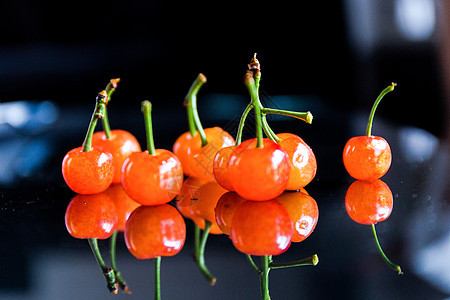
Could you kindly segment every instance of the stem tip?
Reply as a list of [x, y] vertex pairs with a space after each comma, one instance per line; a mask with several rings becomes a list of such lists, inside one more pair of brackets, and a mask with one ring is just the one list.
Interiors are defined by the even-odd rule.
[[201, 73], [199, 73], [198, 78], [203, 84], [207, 82], [207, 79], [205, 75]]
[[315, 267], [319, 262], [319, 259], [317, 254], [314, 254], [312, 258], [312, 262]]
[[152, 108], [152, 105], [150, 101], [146, 100], [145, 100], [141, 102], [141, 109], [142, 113], [147, 114], [145, 113], [150, 113]]

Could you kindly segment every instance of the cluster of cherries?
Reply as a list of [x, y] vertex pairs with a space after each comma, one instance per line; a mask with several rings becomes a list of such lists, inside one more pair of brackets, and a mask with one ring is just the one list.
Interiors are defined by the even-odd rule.
[[382, 98], [388, 93], [394, 90], [396, 83], [392, 83], [382, 91], [375, 101], [370, 113], [365, 136], [352, 137], [345, 145], [343, 153], [343, 159], [344, 165], [348, 173], [357, 180], [350, 185], [345, 196], [345, 204], [346, 210], [351, 219], [358, 223], [371, 226], [372, 232], [379, 252], [382, 257], [389, 266], [400, 274], [402, 274], [401, 268], [389, 260], [383, 251], [378, 240], [375, 228], [375, 224], [386, 220], [391, 214], [393, 207], [393, 195], [388, 185], [379, 179], [386, 174], [390, 167], [392, 159], [391, 149], [388, 143], [384, 138], [377, 136], [373, 136], [371, 132], [375, 111]]
[[[293, 242], [302, 242], [313, 232], [318, 220], [318, 205], [305, 189], [316, 175], [317, 163], [313, 151], [303, 139], [292, 133], [275, 133], [268, 123], [267, 114], [277, 114], [292, 117], [311, 123], [313, 118], [310, 112], [297, 112], [263, 107], [259, 97], [261, 70], [255, 53], [244, 79], [251, 99], [242, 114], [235, 139], [220, 127], [203, 128], [197, 109], [197, 95], [207, 78], [201, 73], [193, 83], [185, 99], [189, 130], [176, 139], [172, 150], [155, 149], [151, 117], [152, 107], [150, 101], [143, 101], [141, 109], [145, 120], [147, 149], [142, 151], [137, 139], [126, 130], [110, 130], [107, 107], [120, 79], [113, 79], [97, 97], [95, 109], [82, 146], [69, 151], [63, 159], [62, 174], [69, 188], [78, 193], [68, 205], [65, 217], [67, 230], [74, 237], [88, 240], [111, 292], [117, 293], [119, 288], [129, 294], [128, 288], [115, 264], [115, 249], [118, 231], [124, 232], [125, 244], [136, 259], [155, 259], [155, 299], [160, 299], [160, 265], [162, 256], [173, 256], [180, 252], [186, 240], [186, 227], [183, 216], [193, 221], [195, 230], [194, 260], [202, 274], [212, 286], [217, 281], [207, 267], [205, 261], [205, 249], [209, 234], [227, 234], [236, 248], [246, 255], [247, 260], [260, 277], [262, 299], [269, 299], [269, 270], [274, 269], [318, 264], [318, 255], [287, 263], [275, 263], [272, 257], [286, 251]], [[387, 219], [392, 209], [392, 194], [387, 185], [377, 179], [387, 172], [391, 161], [389, 145], [383, 138], [371, 136], [370, 132], [376, 107], [385, 94], [393, 90], [393, 83], [380, 94], [371, 112], [366, 136], [353, 138], [346, 144], [343, 157], [345, 166], [350, 174], [358, 180], [350, 186], [345, 201], [347, 210], [351, 218], [359, 223], [371, 225], [378, 248], [387, 262], [401, 274], [400, 268], [388, 260], [381, 249], [376, 236], [374, 224]], [[253, 109], [255, 119], [255, 138], [242, 141], [246, 118]], [[97, 240], [110, 238], [111, 267], [107, 267], [99, 251]], [[94, 133], [98, 119], [102, 119], [103, 131]], [[252, 256], [261, 256], [261, 266], [255, 263]]]

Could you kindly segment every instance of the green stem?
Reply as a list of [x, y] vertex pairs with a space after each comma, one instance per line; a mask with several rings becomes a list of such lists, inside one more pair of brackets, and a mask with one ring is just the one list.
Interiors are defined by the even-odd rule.
[[243, 130], [245, 123], [245, 121], [249, 113], [253, 108], [253, 104], [251, 103], [249, 103], [245, 109], [240, 119], [240, 121], [236, 137], [236, 144], [234, 145], [238, 146], [241, 143], [242, 139]]
[[270, 270], [269, 265], [270, 257], [268, 256], [262, 256], [262, 266], [263, 266], [261, 274], [260, 272], [261, 289], [262, 299], [265, 300], [270, 300], [269, 289], [269, 272]]
[[196, 130], [199, 133], [203, 148], [207, 143], [207, 139], [202, 125], [198, 114], [197, 103], [197, 95], [201, 87], [205, 84], [207, 80], [205, 76], [200, 73], [189, 89], [188, 93], [185, 98], [184, 104], [187, 108], [189, 128], [192, 137], [196, 134]]
[[256, 264], [253, 259], [251, 255], [247, 254], [245, 254], [247, 260], [255, 271], [256, 271], [257, 274], [261, 274], [262, 272], [262, 271]]
[[378, 105], [385, 95], [390, 92], [393, 91], [396, 85], [397, 84], [392, 82], [392, 83], [381, 92], [375, 101], [373, 105], [369, 116], [366, 132], [366, 136], [371, 136], [371, 133], [372, 125], [375, 113], [376, 110]]
[[196, 254], [196, 261], [199, 268], [202, 274], [212, 287], [216, 282], [216, 279], [211, 273], [208, 269], [205, 263], [205, 252], [206, 244], [209, 234], [212, 223], [206, 220], [205, 221], [205, 227], [202, 238], [201, 237], [200, 243], [198, 246], [198, 251]]
[[161, 257], [155, 257], [154, 260], [154, 299], [156, 300], [160, 300], [161, 298], [160, 278], [161, 259]]
[[255, 117], [256, 129], [256, 133], [257, 143], [256, 147], [259, 148], [263, 146], [263, 141], [262, 118], [262, 114], [261, 110], [262, 108], [261, 104], [259, 100], [258, 93], [253, 76], [251, 72], [248, 72], [245, 79], [245, 83], [249, 91], [251, 98], [251, 104], [253, 105]]
[[281, 142], [283, 140], [279, 138], [278, 137], [273, 131], [270, 127], [268, 123], [267, 119], [265, 115], [263, 115], [262, 118], [262, 123], [263, 129], [267, 137], [277, 143]]
[[382, 249], [377, 237], [376, 229], [375, 228], [375, 224], [371, 224], [372, 233], [379, 252], [383, 259], [389, 267], [398, 272], [399, 275], [403, 274], [399, 265], [397, 265], [390, 261]]
[[83, 144], [82, 149], [83, 152], [88, 152], [92, 150], [92, 137], [94, 133], [97, 122], [99, 118], [103, 118], [106, 110], [107, 100], [107, 95], [105, 91], [102, 91], [97, 95], [95, 108], [93, 113], [91, 119]]
[[[118, 79], [111, 79], [107, 86], [106, 85], [105, 91], [107, 95], [107, 102], [109, 103], [111, 100], [111, 96], [115, 91], [117, 87], [117, 85], [120, 80], [120, 78], [116, 78]], [[107, 109], [105, 109], [104, 116], [102, 120], [103, 130], [108, 140], [111, 138], [111, 130], [109, 122], [108, 114]]]
[[262, 108], [262, 113], [265, 114], [275, 114], [287, 116], [296, 118], [304, 121], [308, 123], [309, 124], [311, 124], [313, 119], [313, 115], [308, 111], [309, 112], [301, 112], [291, 111], [276, 109], [266, 108]]
[[98, 247], [98, 243], [96, 238], [89, 238], [88, 241], [92, 251], [101, 270], [106, 280], [109, 291], [115, 294], [117, 294], [118, 290], [118, 284], [115, 277], [114, 270], [111, 268], [107, 268], [103, 259], [101, 255], [100, 251]]
[[148, 152], [152, 155], [156, 155], [154, 142], [152, 124], [151, 113], [152, 109], [152, 105], [148, 100], [144, 100], [141, 104], [141, 109], [144, 116], [145, 126], [146, 131], [147, 147]]
[[317, 254], [314, 254], [313, 256], [303, 259], [291, 262], [285, 263], [275, 263], [271, 262], [269, 265], [270, 269], [278, 269], [291, 267], [304, 266], [314, 266], [318, 264], [319, 260]]
[[124, 292], [131, 295], [131, 291], [129, 290], [127, 285], [125, 281], [121, 276], [120, 270], [119, 272], [116, 265], [116, 244], [117, 240], [118, 232], [119, 231], [115, 230], [110, 238], [110, 256], [111, 266], [114, 271], [114, 273], [120, 289]]

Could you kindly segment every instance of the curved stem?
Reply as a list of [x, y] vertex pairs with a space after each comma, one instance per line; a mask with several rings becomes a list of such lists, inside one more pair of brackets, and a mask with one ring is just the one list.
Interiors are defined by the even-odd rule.
[[155, 152], [155, 148], [153, 135], [152, 122], [151, 115], [152, 107], [151, 103], [147, 100], [146, 100], [141, 103], [141, 109], [144, 116], [145, 126], [146, 131], [147, 147], [149, 154], [153, 155], [157, 154]]
[[263, 115], [262, 118], [262, 123], [263, 129], [267, 137], [277, 143], [281, 142], [283, 140], [279, 138], [278, 137], [273, 131], [270, 127], [268, 123], [267, 119], [265, 115]]
[[253, 259], [251, 255], [247, 254], [245, 254], [247, 260], [255, 271], [256, 271], [257, 274], [261, 274], [262, 272], [262, 271], [256, 264]]
[[[118, 82], [120, 82], [120, 78], [115, 78], [117, 79], [111, 79], [107, 86], [106, 85], [105, 91], [107, 95], [107, 102], [109, 103], [111, 100], [111, 96], [115, 91], [117, 87]], [[103, 130], [108, 140], [111, 138], [111, 130], [109, 122], [107, 109], [105, 109], [104, 116], [102, 120]]]
[[202, 238], [201, 237], [200, 243], [198, 246], [198, 251], [196, 254], [196, 261], [199, 268], [202, 274], [207, 280], [211, 286], [215, 285], [216, 281], [216, 279], [211, 273], [208, 269], [205, 262], [205, 254], [206, 244], [209, 234], [212, 223], [207, 220], [205, 220], [205, 227]]
[[114, 271], [115, 276], [118, 283], [119, 287], [124, 293], [131, 294], [131, 291], [129, 290], [127, 285], [124, 279], [122, 278], [120, 273], [117, 268], [116, 263], [116, 245], [118, 232], [116, 229], [111, 236], [110, 239], [110, 258], [111, 266]]
[[262, 261], [262, 266], [263, 266], [261, 274], [260, 272], [261, 289], [262, 299], [265, 300], [270, 300], [269, 289], [269, 270], [270, 272], [269, 263], [270, 259], [269, 256], [263, 256], [261, 257]]
[[87, 152], [91, 150], [92, 148], [92, 137], [95, 130], [96, 125], [99, 118], [103, 118], [106, 110], [107, 100], [107, 95], [105, 91], [104, 90], [97, 95], [95, 108], [93, 113], [91, 119], [83, 144], [82, 149], [83, 152]]
[[261, 108], [262, 108], [261, 104], [259, 100], [258, 93], [252, 73], [249, 71], [246, 76], [245, 81], [245, 83], [249, 91], [251, 98], [251, 104], [253, 105], [255, 117], [256, 129], [256, 133], [257, 143], [256, 147], [258, 148], [262, 147], [263, 143], [262, 117], [262, 115]]
[[372, 107], [369, 117], [366, 132], [366, 136], [371, 136], [371, 132], [374, 115], [378, 105], [385, 95], [390, 92], [393, 91], [396, 85], [397, 84], [392, 82], [391, 84], [382, 91], [375, 101]]
[[271, 262], [269, 265], [270, 269], [276, 269], [292, 267], [303, 266], [314, 266], [318, 264], [319, 260], [317, 254], [314, 254], [313, 256], [303, 259], [291, 262], [285, 263], [275, 263]]
[[205, 76], [200, 73], [189, 89], [188, 93], [185, 98], [184, 104], [187, 108], [189, 127], [191, 136], [195, 136], [197, 130], [200, 136], [203, 148], [207, 144], [207, 140], [206, 135], [204, 131], [198, 114], [197, 105], [197, 95], [200, 89], [207, 81]]
[[161, 258], [161, 257], [155, 257], [154, 260], [154, 298], [155, 300], [159, 300], [161, 299], [160, 278]]
[[88, 241], [92, 251], [101, 270], [106, 280], [109, 291], [115, 294], [117, 294], [118, 290], [118, 284], [115, 277], [114, 270], [111, 268], [107, 268], [101, 255], [100, 251], [98, 247], [98, 243], [96, 238], [89, 238]]
[[262, 113], [265, 114], [275, 114], [287, 116], [296, 118], [304, 121], [308, 123], [308, 124], [312, 124], [313, 116], [310, 111], [306, 112], [301, 112], [291, 111], [276, 109], [266, 108], [262, 108]]
[[390, 261], [383, 251], [379, 242], [377, 236], [375, 228], [375, 224], [371, 224], [372, 233], [379, 252], [383, 259], [389, 267], [398, 272], [399, 275], [403, 274], [399, 265], [397, 265]]
[[243, 130], [245, 123], [245, 121], [249, 113], [253, 108], [253, 104], [251, 103], [249, 103], [243, 112], [241, 116], [239, 125], [236, 137], [236, 142], [235, 146], [237, 146], [241, 143], [242, 139]]

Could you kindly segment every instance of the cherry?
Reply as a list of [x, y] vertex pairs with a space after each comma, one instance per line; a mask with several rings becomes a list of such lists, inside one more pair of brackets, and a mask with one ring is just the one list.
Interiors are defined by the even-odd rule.
[[290, 164], [291, 165], [289, 179], [286, 190], [299, 190], [309, 184], [316, 175], [317, 168], [317, 164], [315, 156], [311, 148], [297, 135], [290, 133], [281, 133], [276, 135], [282, 140], [278, 144], [288, 153]]
[[286, 188], [289, 178], [290, 166], [289, 157], [285, 150], [281, 148], [278, 144], [267, 138], [262, 139], [262, 143], [258, 147], [258, 138], [247, 140], [236, 147], [230, 156], [229, 165], [230, 182], [236, 192], [241, 196], [249, 200], [262, 201], [275, 198], [281, 194]]
[[314, 230], [318, 221], [319, 213], [318, 207], [316, 201], [310, 196], [302, 192], [285, 192], [274, 200], [278, 202], [287, 210], [294, 225], [294, 233], [292, 238], [292, 242], [300, 242], [306, 239]]
[[227, 190], [234, 191], [234, 189], [230, 182], [229, 165], [229, 159], [234, 149], [234, 146], [228, 146], [230, 147], [225, 147], [219, 150], [216, 154], [214, 158], [213, 167], [213, 173], [217, 183]]
[[110, 153], [101, 147], [97, 146], [92, 146], [92, 137], [98, 118], [102, 118], [107, 102], [106, 92], [102, 91], [97, 97], [95, 109], [82, 147], [79, 147], [69, 151], [62, 160], [62, 174], [65, 181], [71, 190], [79, 194], [94, 194], [102, 192], [108, 188], [112, 182], [114, 173], [113, 157]]
[[345, 145], [343, 153], [343, 160], [345, 168], [350, 175], [356, 179], [367, 180], [377, 179], [385, 175], [390, 167], [392, 158], [390, 146], [384, 138], [371, 135], [371, 131], [374, 115], [377, 107], [384, 95], [394, 90], [396, 83], [390, 83], [392, 84], [384, 89], [377, 98], [371, 110], [365, 136], [352, 137]]
[[110, 198], [115, 205], [118, 215], [118, 221], [116, 225], [116, 231], [124, 231], [126, 222], [129, 216], [135, 209], [141, 205], [133, 200], [130, 196], [126, 193], [121, 184], [112, 184], [104, 193]]
[[135, 152], [129, 155], [125, 160], [122, 167], [122, 184], [127, 194], [135, 201], [143, 205], [156, 205], [168, 203], [179, 193], [182, 185], [183, 177], [183, 172], [181, 164], [177, 157], [170, 151], [163, 149], [155, 149], [151, 121], [151, 103], [148, 101], [142, 101], [142, 110], [145, 119], [147, 138], [147, 148], [149, 149], [142, 152]]
[[371, 227], [373, 236], [378, 250], [383, 259], [389, 267], [398, 272], [398, 274], [402, 274], [401, 267], [391, 262], [385, 254], [382, 249], [377, 236], [375, 228], [375, 224], [386, 220], [391, 214], [393, 207], [393, 196], [391, 191], [387, 184], [378, 179], [373, 180], [357, 180], [350, 185], [345, 196], [345, 204], [346, 210], [351, 219], [360, 224], [370, 225]]
[[243, 198], [234, 192], [227, 192], [221, 196], [216, 205], [215, 209], [215, 215], [216, 221], [219, 227], [224, 234], [230, 235], [231, 231], [231, 226], [235, 211], [239, 206], [247, 200]]
[[247, 254], [263, 256], [268, 255], [278, 255], [286, 251], [291, 243], [291, 239], [294, 233], [293, 224], [287, 211], [281, 204], [273, 200], [259, 202], [251, 201], [247, 201], [241, 204], [235, 211], [231, 226], [231, 232], [230, 237], [235, 247], [240, 251]]
[[70, 202], [66, 210], [65, 217], [65, 221], [66, 227], [70, 235], [76, 238], [83, 239], [87, 239], [99, 266], [107, 282], [107, 286], [111, 293], [117, 294], [118, 290], [118, 283], [116, 280], [115, 269], [106, 267], [98, 247], [97, 239], [105, 239], [111, 236], [115, 230], [118, 219], [116, 207], [109, 197], [102, 193], [97, 194], [83, 195], [76, 195]]

